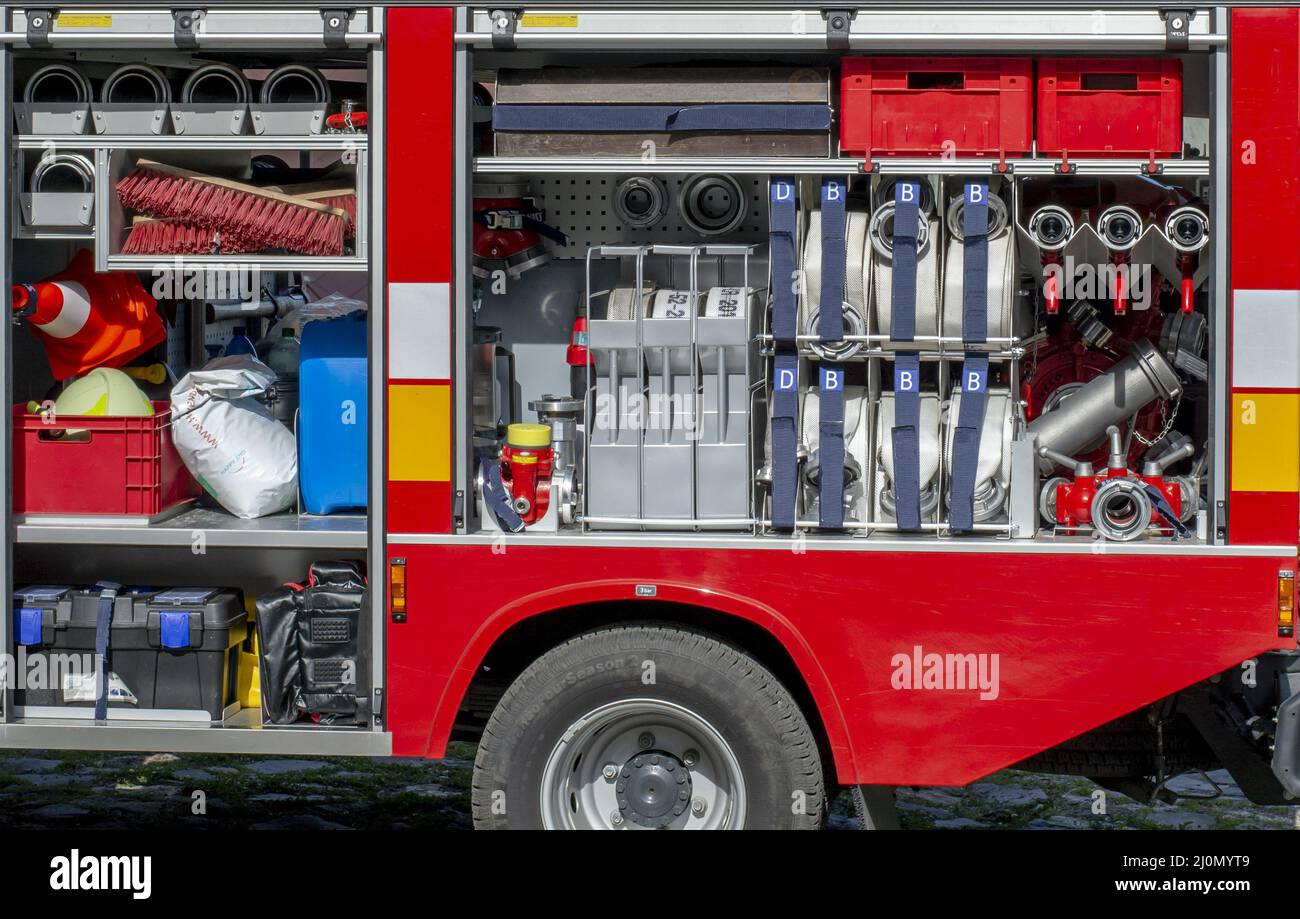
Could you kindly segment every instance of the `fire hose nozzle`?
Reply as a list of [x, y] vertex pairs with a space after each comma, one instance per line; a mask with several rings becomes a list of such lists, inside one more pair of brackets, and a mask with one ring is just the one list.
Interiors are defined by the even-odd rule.
[[1171, 244], [1180, 252], [1190, 254], [1198, 252], [1210, 242], [1210, 225], [1208, 216], [1199, 206], [1187, 205], [1174, 210], [1167, 218], [1164, 227], [1164, 234]]
[[1057, 205], [1045, 205], [1031, 215], [1027, 229], [1028, 234], [1037, 246], [1044, 252], [1059, 252], [1067, 246], [1075, 232], [1075, 224], [1073, 216], [1064, 208]]
[[1127, 469], [1127, 452], [1125, 451], [1121, 431], [1117, 426], [1112, 424], [1106, 428], [1106, 433], [1110, 446], [1110, 454], [1108, 460], [1108, 468], [1115, 469]]
[[1071, 469], [1075, 477], [1092, 476], [1094, 472], [1091, 463], [1077, 459], [1051, 449], [1045, 446], [1040, 446], [1037, 451], [1039, 456], [1052, 461], [1061, 466]]
[[1134, 209], [1125, 205], [1115, 205], [1103, 211], [1096, 224], [1097, 233], [1113, 252], [1127, 252], [1133, 248], [1141, 237], [1143, 230], [1142, 218]]
[[1180, 445], [1168, 451], [1156, 459], [1147, 461], [1143, 467], [1143, 475], [1148, 477], [1163, 476], [1166, 470], [1181, 460], [1189, 458], [1195, 453], [1194, 444], [1189, 440], [1184, 440]]

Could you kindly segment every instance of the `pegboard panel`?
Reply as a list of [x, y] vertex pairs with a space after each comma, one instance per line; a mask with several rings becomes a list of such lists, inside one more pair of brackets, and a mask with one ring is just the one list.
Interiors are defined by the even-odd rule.
[[681, 220], [678, 201], [683, 183], [689, 179], [689, 175], [663, 175], [657, 177], [665, 184], [669, 199], [667, 213], [658, 224], [647, 228], [625, 227], [614, 208], [613, 195], [627, 175], [557, 175], [530, 176], [531, 194], [545, 214], [546, 222], [570, 237], [568, 246], [548, 244], [555, 259], [585, 258], [588, 248], [596, 245], [693, 244], [704, 242], [761, 243], [768, 241], [768, 221], [765, 202], [767, 177], [760, 175], [734, 176], [748, 197], [747, 213], [737, 230], [723, 236], [702, 237]]

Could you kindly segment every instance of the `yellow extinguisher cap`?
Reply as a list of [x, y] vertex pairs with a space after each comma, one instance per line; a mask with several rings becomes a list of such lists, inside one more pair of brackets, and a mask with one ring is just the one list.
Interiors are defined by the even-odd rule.
[[551, 446], [551, 429], [549, 425], [528, 423], [513, 423], [508, 426], [507, 435], [507, 441], [511, 446], [521, 448], [546, 448]]

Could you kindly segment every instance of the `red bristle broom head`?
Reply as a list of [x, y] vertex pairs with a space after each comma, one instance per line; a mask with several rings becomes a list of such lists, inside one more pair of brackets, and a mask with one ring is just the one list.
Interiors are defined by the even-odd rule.
[[179, 175], [139, 166], [117, 184], [119, 199], [124, 207], [147, 215], [210, 228], [252, 247], [251, 251], [267, 248], [281, 248], [310, 255], [334, 256], [343, 255], [347, 218], [345, 214], [304, 201], [300, 202], [260, 193], [258, 189], [232, 187], [189, 175]]

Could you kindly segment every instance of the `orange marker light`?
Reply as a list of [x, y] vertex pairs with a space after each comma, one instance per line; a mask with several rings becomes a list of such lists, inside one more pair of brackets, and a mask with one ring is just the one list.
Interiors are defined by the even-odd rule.
[[406, 558], [395, 558], [390, 561], [390, 577], [389, 588], [391, 621], [395, 623], [401, 623], [406, 621]]
[[1294, 634], [1295, 622], [1295, 571], [1285, 570], [1278, 573], [1278, 634], [1282, 637], [1289, 637]]

